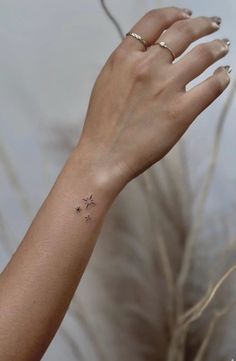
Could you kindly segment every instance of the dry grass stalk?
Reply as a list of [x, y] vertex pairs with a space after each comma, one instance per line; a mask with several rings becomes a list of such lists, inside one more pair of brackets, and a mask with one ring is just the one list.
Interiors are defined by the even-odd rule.
[[213, 145], [209, 159], [209, 164], [199, 193], [200, 193], [196, 209], [196, 213], [187, 239], [184, 253], [183, 258], [182, 266], [178, 278], [177, 284], [178, 290], [182, 288], [187, 278], [187, 275], [189, 271], [191, 260], [191, 249], [194, 241], [202, 223], [204, 209], [210, 185], [213, 177], [219, 151], [221, 138], [224, 124], [236, 92], [236, 82], [234, 82], [233, 86], [225, 104], [223, 108], [218, 122], [214, 141]]
[[[153, 241], [157, 246], [163, 273], [166, 283], [168, 297], [166, 301], [166, 307], [168, 320], [168, 325], [169, 331], [172, 329], [174, 320], [173, 314], [174, 310], [172, 302], [174, 297], [174, 292], [175, 288], [173, 271], [171, 265], [165, 241], [161, 234], [157, 234], [156, 223], [152, 221], [150, 223], [151, 231], [152, 236], [153, 234]], [[154, 219], [153, 218], [153, 208], [152, 210], [153, 199], [156, 199], [156, 195], [154, 194], [157, 188], [157, 180], [153, 171], [150, 168], [146, 173], [146, 175], [138, 178], [138, 181], [145, 193], [145, 199], [150, 220]], [[163, 198], [163, 206], [168, 210], [168, 206]], [[153, 185], [154, 182], [155, 188]]]
[[7, 255], [11, 255], [13, 251], [11, 248], [11, 242], [10, 237], [6, 228], [3, 217], [0, 211], [0, 221], [1, 239], [1, 244], [3, 247], [3, 248]]
[[78, 346], [78, 343], [72, 338], [71, 334], [67, 331], [65, 327], [61, 327], [59, 330], [59, 332], [65, 340], [70, 347], [71, 350], [73, 355], [74, 355], [75, 359], [81, 361], [86, 361], [86, 357], [80, 350]]
[[100, 361], [104, 361], [108, 360], [106, 353], [98, 336], [98, 334], [90, 324], [89, 321], [86, 311], [83, 306], [77, 295], [76, 294], [72, 301], [72, 308], [69, 309], [69, 313], [70, 312], [75, 315], [75, 320], [81, 325], [83, 325], [83, 328], [86, 332], [90, 339], [92, 344], [96, 351], [97, 359]]
[[[189, 324], [200, 316], [214, 296], [217, 290], [224, 281], [234, 270], [235, 266], [230, 269], [222, 278], [215, 287], [209, 289], [209, 290], [202, 300], [195, 306], [184, 314], [184, 287], [191, 264], [191, 252], [193, 243], [201, 226], [203, 218], [203, 213], [209, 189], [214, 172], [219, 151], [220, 143], [223, 127], [231, 105], [235, 95], [236, 87], [236, 82], [234, 82], [232, 89], [222, 110], [218, 123], [215, 137], [210, 156], [209, 166], [208, 167], [202, 185], [196, 209], [196, 213], [189, 232], [185, 245], [184, 253], [181, 267], [176, 284], [176, 322], [170, 344], [168, 357], [168, 361], [179, 361], [184, 359], [184, 352], [183, 341], [186, 337], [188, 330], [188, 324]], [[179, 322], [184, 316], [185, 319], [187, 314], [192, 316], [185, 322], [180, 327]]]
[[[166, 246], [166, 245], [162, 237], [156, 237], [156, 241], [158, 245], [158, 250], [160, 251], [160, 255], [163, 271], [166, 281], [168, 290], [170, 295], [173, 295], [174, 289], [174, 277]], [[153, 175], [152, 170], [149, 170], [149, 172], [147, 172], [147, 177], [145, 178], [143, 177], [138, 180], [142, 182], [142, 183], [146, 192], [146, 196], [145, 199], [147, 203], [147, 207], [149, 214], [149, 218], [152, 219], [152, 208], [149, 206], [152, 205], [153, 197], [153, 189], [151, 182], [153, 179]], [[155, 236], [156, 230], [154, 229], [153, 230], [154, 237]], [[154, 228], [154, 227], [153, 221], [151, 224], [152, 228]]]
[[207, 330], [206, 334], [198, 351], [193, 361], [203, 361], [203, 358], [207, 350], [207, 348], [209, 344], [216, 325], [219, 320], [224, 316], [231, 311], [234, 306], [235, 308], [236, 302], [236, 301], [234, 301], [229, 305], [220, 310], [216, 310], [214, 313], [212, 318], [207, 329]]
[[183, 177], [185, 181], [185, 190], [184, 194], [185, 198], [185, 203], [187, 204], [191, 204], [192, 196], [190, 182], [187, 155], [186, 147], [184, 138], [183, 138], [179, 141], [177, 150], [178, 150], [180, 155], [181, 161], [181, 171], [183, 175]]
[[236, 265], [235, 265], [229, 269], [222, 277], [217, 283], [215, 286], [211, 287], [207, 293], [197, 304], [187, 311], [184, 315], [180, 317], [179, 322], [181, 324], [188, 324], [194, 321], [201, 316], [204, 311], [213, 299], [216, 293], [221, 286], [227, 279], [236, 269]]
[[25, 213], [28, 217], [31, 217], [31, 207], [29, 202], [26, 196], [25, 195], [25, 191], [22, 187], [16, 172], [11, 162], [3, 145], [3, 142], [0, 142], [0, 158], [5, 171], [8, 177], [11, 182], [11, 184], [15, 190], [19, 197], [20, 202], [23, 209]]

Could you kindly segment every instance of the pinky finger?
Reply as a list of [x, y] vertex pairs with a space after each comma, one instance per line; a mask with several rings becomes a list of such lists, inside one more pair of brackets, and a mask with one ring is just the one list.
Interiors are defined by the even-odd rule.
[[194, 119], [214, 101], [218, 98], [227, 87], [230, 82], [230, 78], [229, 74], [233, 69], [229, 66], [222, 66], [217, 69], [212, 76], [193, 88], [185, 94], [185, 99], [187, 103], [186, 106], [189, 119]]

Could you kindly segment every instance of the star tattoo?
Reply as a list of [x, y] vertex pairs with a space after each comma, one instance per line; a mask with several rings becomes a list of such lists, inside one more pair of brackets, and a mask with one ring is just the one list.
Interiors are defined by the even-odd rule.
[[95, 206], [96, 204], [93, 199], [93, 195], [91, 193], [91, 195], [83, 199], [83, 200], [85, 203], [85, 208], [87, 208], [91, 206]]
[[86, 215], [88, 216], [85, 216], [85, 221], [87, 222], [91, 221], [91, 219], [90, 215]]

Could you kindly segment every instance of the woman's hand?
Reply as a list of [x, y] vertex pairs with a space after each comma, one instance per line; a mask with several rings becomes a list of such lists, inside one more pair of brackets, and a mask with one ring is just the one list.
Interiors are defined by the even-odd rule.
[[[151, 46], [146, 50], [144, 45], [135, 38], [127, 36], [109, 58], [97, 79], [92, 93], [85, 123], [78, 147], [80, 153], [94, 164], [99, 164], [98, 169], [109, 177], [121, 188], [128, 182], [159, 160], [173, 147], [196, 117], [222, 93], [229, 83], [229, 67], [219, 67], [212, 76], [189, 91], [186, 91], [186, 85], [219, 59], [225, 56], [229, 50], [229, 40], [218, 40], [198, 45], [180, 59], [174, 63], [170, 50], [156, 46]], [[217, 17], [203, 17], [191, 18], [188, 10], [179, 9], [174, 7], [150, 11], [130, 30], [140, 35], [150, 44], [163, 41], [169, 46], [177, 57], [181, 55], [193, 41], [219, 30], [221, 19]]]

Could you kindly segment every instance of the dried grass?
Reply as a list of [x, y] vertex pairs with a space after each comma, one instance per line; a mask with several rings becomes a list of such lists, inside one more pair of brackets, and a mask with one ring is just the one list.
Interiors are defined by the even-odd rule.
[[32, 216], [31, 215], [31, 206], [25, 194], [25, 192], [22, 186], [18, 176], [12, 163], [9, 157], [2, 141], [0, 141], [0, 157], [1, 163], [3, 167], [3, 170], [11, 183], [12, 188], [14, 189], [16, 193], [21, 205], [23, 210], [28, 217]]
[[[182, 340], [186, 340], [186, 336], [189, 324], [199, 317], [215, 295], [216, 291], [221, 284], [236, 267], [233, 267], [220, 279], [216, 286], [211, 288], [199, 303], [186, 312], [184, 308], [184, 297], [185, 293], [184, 288], [188, 275], [191, 263], [192, 254], [191, 253], [193, 243], [196, 239], [199, 231], [202, 224], [205, 204], [206, 204], [207, 197], [217, 161], [223, 128], [229, 110], [235, 95], [236, 89], [236, 82], [234, 82], [231, 91], [223, 108], [219, 119], [213, 144], [208, 167], [202, 184], [194, 218], [186, 241], [180, 270], [176, 285], [176, 296], [175, 300], [176, 304], [176, 322], [173, 330], [173, 334], [170, 345], [168, 361], [178, 360], [175, 354], [181, 354], [178, 359], [184, 359], [185, 342]], [[181, 320], [181, 326], [179, 326], [179, 320]]]

